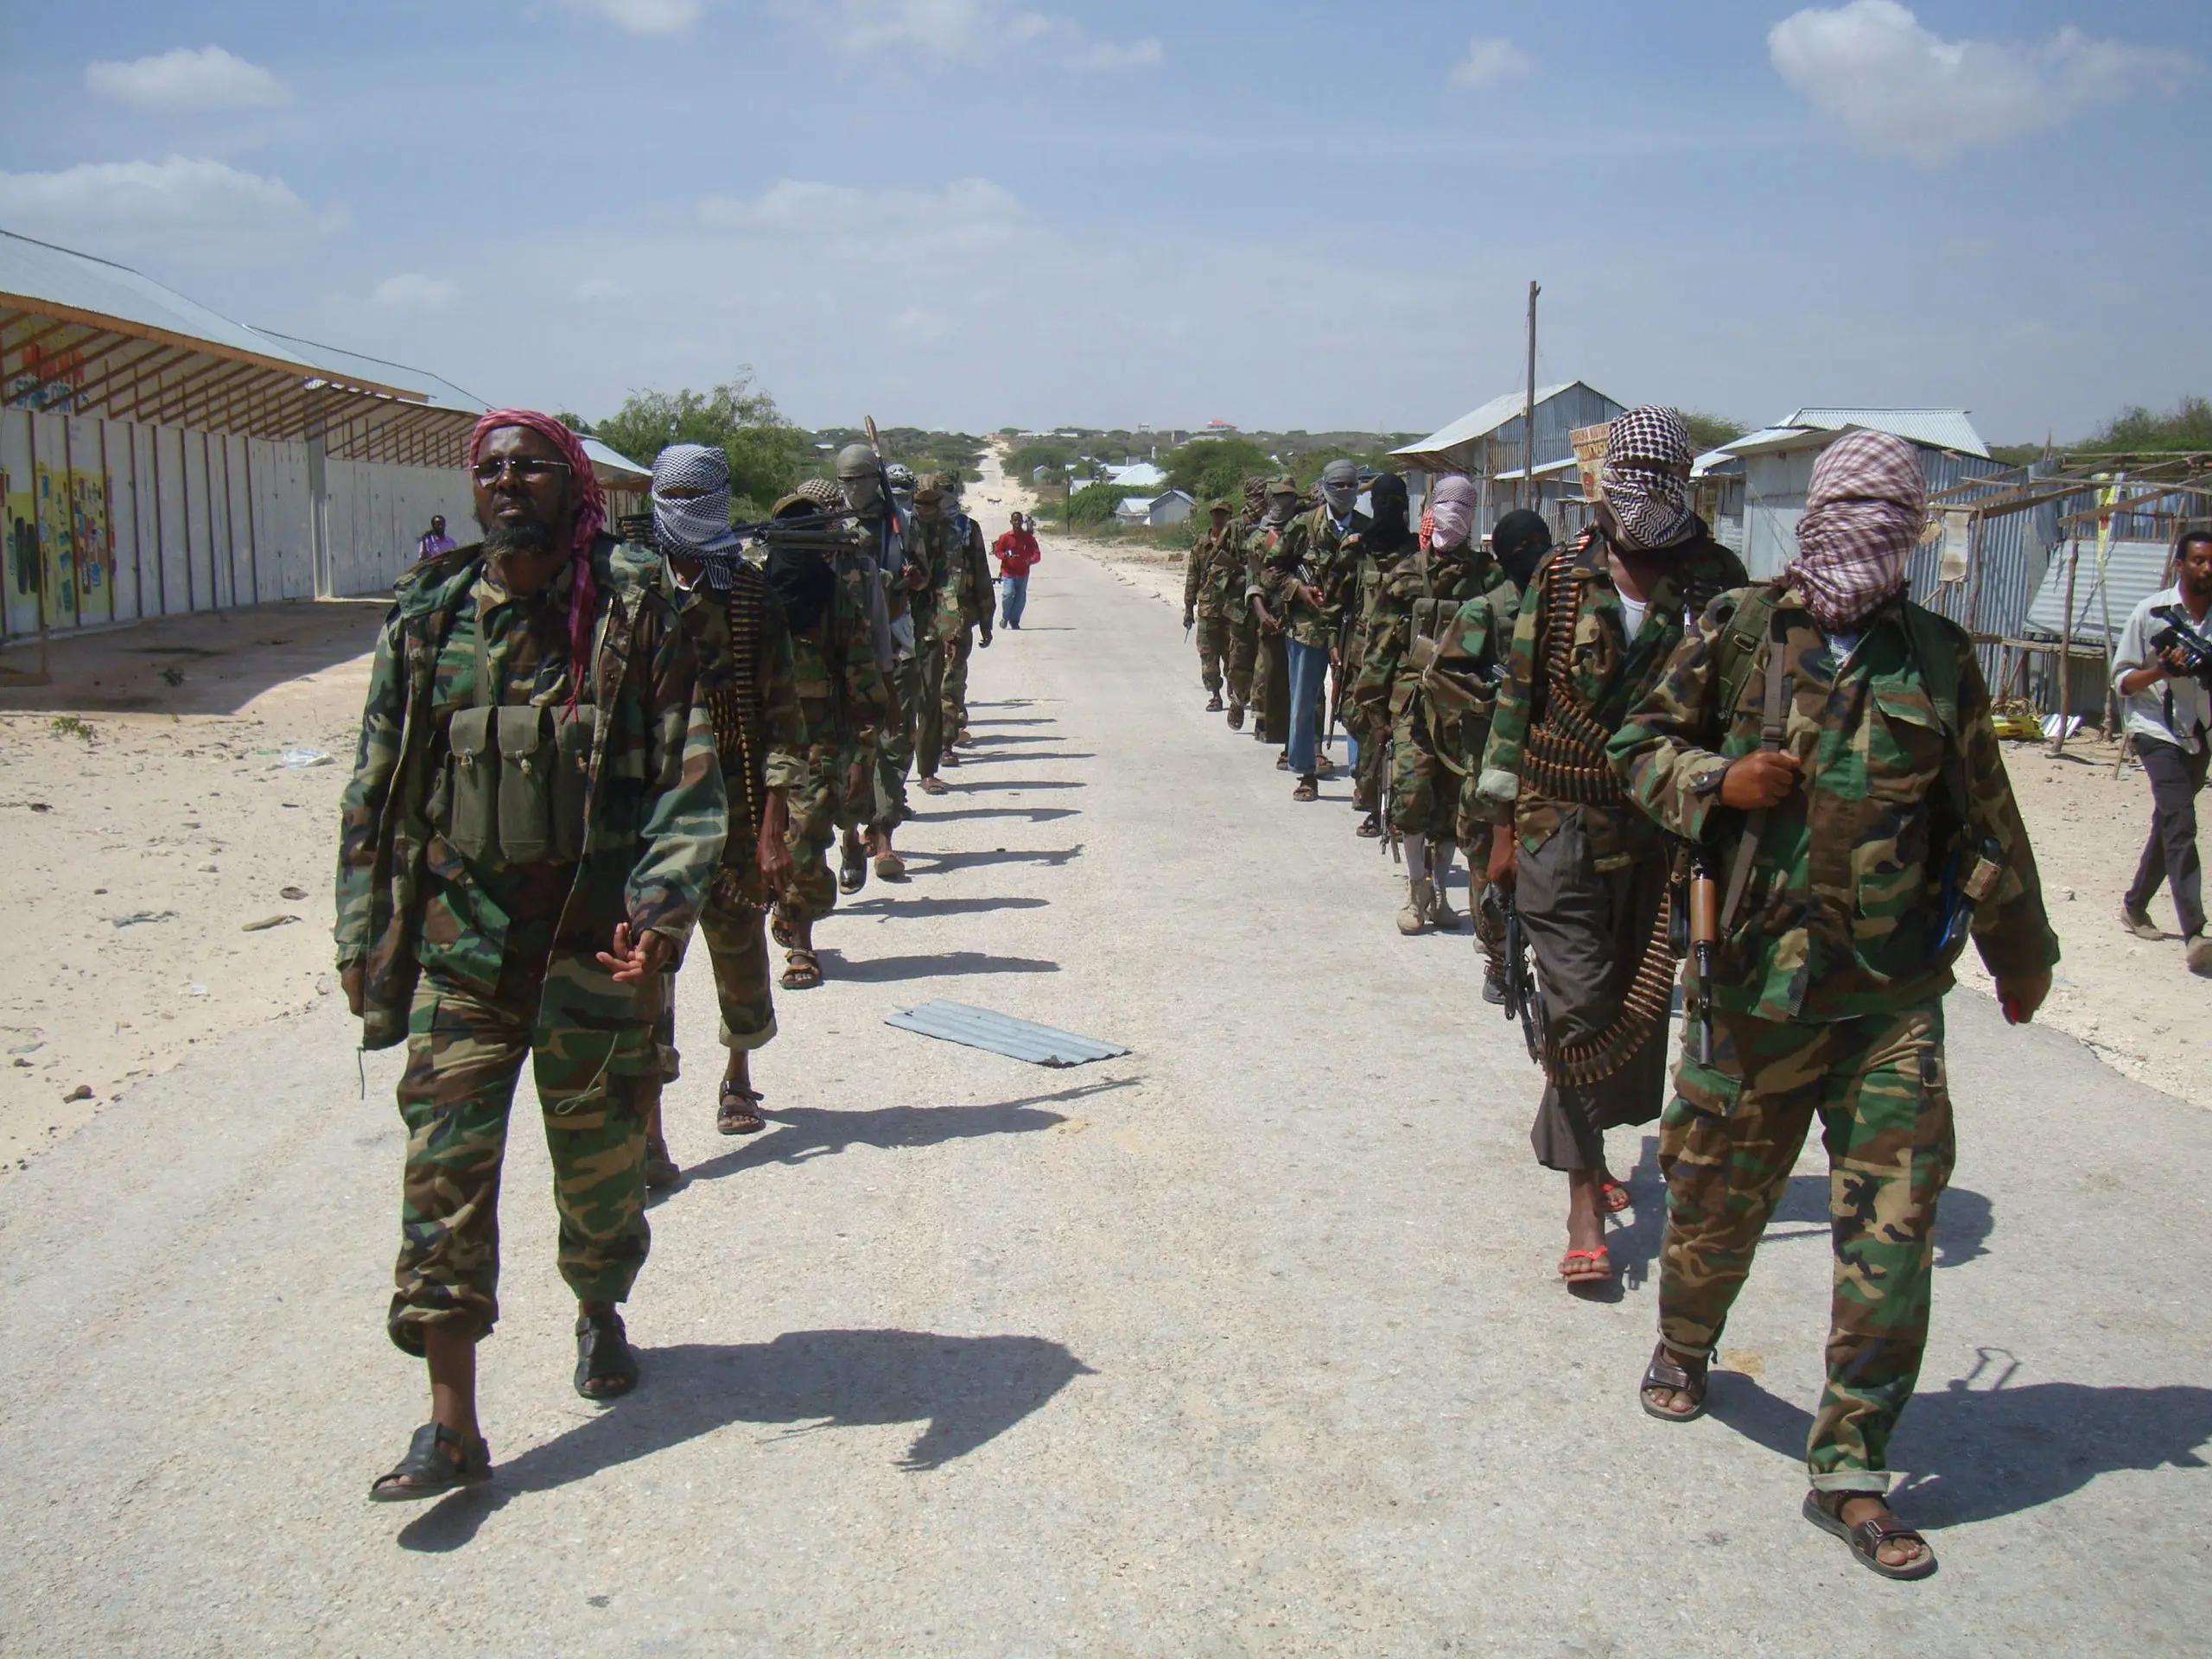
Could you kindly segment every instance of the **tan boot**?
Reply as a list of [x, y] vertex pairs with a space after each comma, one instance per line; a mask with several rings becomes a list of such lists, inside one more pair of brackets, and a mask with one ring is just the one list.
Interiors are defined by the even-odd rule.
[[1434, 902], [1434, 892], [1428, 879], [1426, 875], [1412, 878], [1408, 904], [1398, 913], [1397, 926], [1402, 936], [1416, 936], [1426, 930]]

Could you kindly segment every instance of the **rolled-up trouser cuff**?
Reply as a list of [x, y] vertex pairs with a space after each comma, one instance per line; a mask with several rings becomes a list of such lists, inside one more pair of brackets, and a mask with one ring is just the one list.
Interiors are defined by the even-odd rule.
[[764, 1047], [776, 1037], [778, 1029], [775, 1020], [772, 1014], [765, 1027], [743, 1032], [734, 1032], [725, 1019], [720, 1024], [720, 1041], [723, 1046], [734, 1052], [751, 1052]]
[[1712, 1360], [1716, 1352], [1717, 1332], [1712, 1343], [1700, 1344], [1682, 1339], [1670, 1333], [1663, 1319], [1659, 1326], [1658, 1338], [1670, 1351], [1679, 1356]]
[[396, 1347], [417, 1360], [425, 1357], [424, 1332], [434, 1326], [472, 1343], [480, 1342], [490, 1334], [493, 1321], [474, 1306], [426, 1307], [411, 1305], [395, 1294], [387, 1318], [387, 1333]]
[[1811, 1473], [1810, 1483], [1815, 1491], [1827, 1491], [1862, 1492], [1875, 1495], [1885, 1495], [1889, 1489], [1891, 1478], [1887, 1471], [1854, 1468]]

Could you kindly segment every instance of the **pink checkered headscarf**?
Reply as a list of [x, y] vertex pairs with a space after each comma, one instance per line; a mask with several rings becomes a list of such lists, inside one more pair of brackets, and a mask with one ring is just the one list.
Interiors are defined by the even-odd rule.
[[1925, 524], [1926, 488], [1924, 472], [1913, 444], [1884, 431], [1857, 430], [1846, 433], [1821, 453], [1812, 472], [1806, 511], [1797, 527], [1798, 555], [1781, 574], [1804, 598], [1816, 624], [1829, 632], [1852, 632], [1906, 584], [1906, 563]]
[[537, 410], [499, 408], [485, 413], [474, 428], [467, 448], [467, 465], [476, 465], [485, 440], [496, 429], [519, 426], [534, 431], [553, 444], [569, 469], [575, 511], [571, 553], [572, 572], [569, 622], [571, 649], [571, 707], [576, 702], [584, 680], [597, 608], [597, 592], [590, 553], [595, 538], [606, 520], [605, 496], [580, 438], [556, 418]]

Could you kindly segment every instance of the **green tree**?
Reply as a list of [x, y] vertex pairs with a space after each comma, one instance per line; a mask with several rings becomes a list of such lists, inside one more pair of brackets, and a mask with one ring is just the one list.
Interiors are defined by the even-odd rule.
[[1065, 515], [1065, 522], [1071, 525], [1100, 524], [1111, 522], [1121, 501], [1129, 492], [1116, 485], [1102, 482], [1075, 492], [1068, 499]]
[[2088, 453], [2107, 453], [2212, 449], [2212, 402], [2200, 396], [2184, 396], [2171, 413], [2156, 412], [2141, 406], [2132, 406], [2110, 420], [2096, 435], [2073, 448]]
[[1268, 452], [1247, 438], [1201, 438], [1185, 443], [1168, 455], [1164, 467], [1169, 486], [1189, 492], [1201, 505], [1217, 499], [1239, 497], [1243, 479], [1274, 470]]
[[1696, 451], [1700, 454], [1716, 448], [1743, 436], [1748, 429], [1735, 421], [1705, 411], [1685, 410], [1680, 411]]
[[632, 391], [617, 413], [597, 425], [593, 435], [639, 465], [650, 467], [663, 448], [675, 442], [696, 442], [721, 448], [729, 462], [735, 511], [747, 517], [763, 517], [772, 504], [799, 482], [809, 448], [807, 435], [785, 421], [771, 396], [753, 385], [749, 369], [741, 369], [736, 378], [703, 394], [689, 389], [672, 393], [648, 391]]

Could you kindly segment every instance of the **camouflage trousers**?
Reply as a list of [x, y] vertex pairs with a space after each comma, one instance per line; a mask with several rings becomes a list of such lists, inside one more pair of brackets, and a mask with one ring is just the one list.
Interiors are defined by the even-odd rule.
[[505, 1147], [515, 1087], [524, 1059], [531, 1061], [553, 1169], [559, 1273], [579, 1301], [624, 1301], [649, 1250], [643, 1179], [645, 1116], [659, 1085], [653, 1023], [658, 999], [618, 984], [586, 952], [556, 951], [538, 978], [524, 975], [494, 998], [425, 972], [415, 995], [397, 1103], [409, 1135], [403, 1185], [402, 1241], [386, 1328], [402, 1351], [421, 1357], [425, 1327], [435, 1325], [474, 1341], [489, 1333], [498, 1319], [499, 1234], [497, 1211]]
[[1232, 649], [1230, 620], [1224, 615], [1199, 613], [1195, 620], [1195, 636], [1204, 687], [1211, 695], [1218, 696], [1223, 689], [1224, 662]]
[[953, 643], [950, 658], [945, 670], [943, 696], [944, 729], [949, 739], [956, 736], [969, 727], [969, 712], [966, 698], [969, 664], [975, 647], [975, 630], [972, 625], [963, 625]]
[[938, 773], [946, 733], [945, 720], [947, 647], [935, 634], [933, 622], [927, 615], [918, 616], [917, 663], [913, 715], [915, 765], [923, 778]]
[[[836, 906], [838, 888], [828, 856], [841, 828], [855, 821], [848, 809], [846, 787], [853, 763], [858, 760], [865, 769], [872, 765], [872, 751], [849, 747], [829, 748], [810, 758], [805, 779], [790, 791], [790, 823], [785, 840], [795, 873], [779, 899], [782, 907], [797, 919], [810, 923], [830, 914]], [[872, 783], [867, 799], [873, 802]]]
[[1258, 624], [1247, 607], [1230, 622], [1230, 643], [1227, 649], [1226, 676], [1230, 701], [1233, 706], [1243, 709], [1253, 702], [1253, 677], [1259, 645]]
[[1929, 1314], [1936, 1205], [1955, 1161], [1953, 1118], [1943, 1066], [1943, 1021], [1940, 1000], [1892, 1013], [1823, 1025], [1715, 1016], [1713, 1065], [1685, 1058], [1662, 1124], [1661, 1160], [1669, 1191], [1660, 1281], [1660, 1331], [1666, 1344], [1688, 1355], [1713, 1351], [1816, 1113], [1829, 1162], [1829, 1213], [1834, 1263], [1825, 1386], [1808, 1440], [1808, 1462], [1815, 1488], [1881, 1492], [1887, 1488], [1886, 1448], [1920, 1371]]
[[1255, 735], [1264, 741], [1285, 747], [1289, 734], [1289, 680], [1287, 642], [1282, 633], [1260, 634], [1253, 682], [1251, 705], [1260, 715], [1255, 725]]
[[[1395, 715], [1387, 732], [1378, 732], [1370, 745], [1379, 758], [1387, 740], [1390, 753], [1389, 801], [1390, 823], [1401, 835], [1422, 836], [1433, 840], [1456, 840], [1458, 808], [1463, 780], [1461, 775], [1445, 765], [1432, 747], [1426, 723], [1418, 707], [1409, 705]], [[1367, 749], [1363, 747], [1362, 766], [1365, 766]], [[1471, 847], [1471, 860], [1482, 855]]]
[[[702, 911], [698, 933], [709, 954], [720, 1013], [719, 1040], [726, 1049], [748, 1052], [766, 1046], [776, 1034], [765, 915], [756, 909], [710, 897]], [[676, 1040], [674, 997], [675, 974], [664, 976], [664, 992], [655, 1031], [661, 1082], [673, 1082], [680, 1077], [680, 1056]]]
[[874, 814], [870, 827], [880, 830], [895, 828], [912, 817], [907, 798], [906, 780], [911, 774], [915, 754], [918, 705], [921, 690], [921, 669], [917, 654], [908, 652], [895, 658], [892, 681], [899, 706], [899, 719], [886, 731], [877, 747]]

